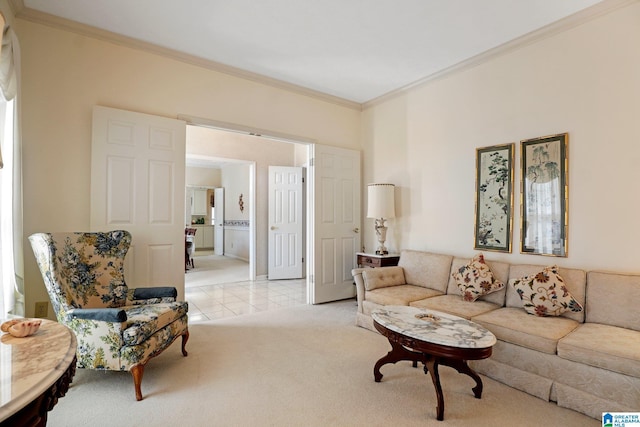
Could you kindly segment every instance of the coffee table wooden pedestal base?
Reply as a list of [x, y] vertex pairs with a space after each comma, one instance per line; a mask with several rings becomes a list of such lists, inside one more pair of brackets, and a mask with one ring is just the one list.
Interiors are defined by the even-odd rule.
[[387, 354], [377, 361], [374, 367], [374, 378], [376, 382], [380, 382], [383, 376], [379, 370], [383, 365], [400, 361], [412, 361], [415, 368], [418, 362], [424, 363], [424, 370], [425, 374], [429, 373], [435, 388], [437, 399], [437, 420], [442, 421], [444, 417], [444, 399], [437, 366], [442, 365], [452, 367], [460, 373], [468, 375], [476, 382], [476, 386], [472, 388], [475, 397], [480, 399], [483, 391], [483, 384], [479, 375], [468, 366], [466, 361], [488, 358], [492, 353], [492, 347], [478, 349], [474, 348], [462, 348], [445, 346], [413, 339], [397, 332], [388, 329], [374, 321], [375, 328], [383, 335], [387, 337], [392, 348]]

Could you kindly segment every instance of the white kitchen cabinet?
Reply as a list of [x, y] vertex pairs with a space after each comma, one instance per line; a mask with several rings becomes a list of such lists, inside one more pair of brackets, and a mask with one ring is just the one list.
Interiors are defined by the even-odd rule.
[[196, 234], [194, 240], [196, 250], [213, 249], [214, 245], [214, 225], [193, 225], [192, 227], [196, 229]]
[[197, 188], [193, 190], [193, 202], [191, 215], [206, 216], [208, 212], [207, 211], [208, 206], [207, 199], [207, 191], [208, 190], [204, 189]]
[[214, 247], [214, 226], [210, 225], [211, 226], [203, 226], [203, 246], [204, 248], [213, 249]]
[[191, 226], [196, 229], [196, 232], [193, 240], [195, 246], [195, 250], [200, 250], [204, 248], [204, 234], [201, 226]]

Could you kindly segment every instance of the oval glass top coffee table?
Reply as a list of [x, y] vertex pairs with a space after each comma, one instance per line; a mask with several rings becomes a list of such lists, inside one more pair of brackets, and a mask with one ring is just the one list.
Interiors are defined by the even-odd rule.
[[379, 383], [383, 376], [379, 369], [386, 364], [405, 360], [412, 361], [415, 367], [419, 361], [424, 364], [425, 374], [429, 372], [437, 394], [437, 419], [441, 421], [444, 417], [444, 400], [438, 372], [438, 365], [450, 366], [460, 373], [468, 375], [475, 380], [476, 385], [472, 390], [476, 398], [481, 398], [483, 387], [482, 381], [478, 374], [467, 365], [467, 360], [477, 360], [491, 357], [492, 347], [496, 342], [496, 338], [490, 331], [466, 319], [433, 310], [428, 310], [405, 306], [387, 306], [372, 312], [372, 318], [376, 329], [388, 339], [392, 348], [389, 353], [377, 361], [374, 368], [374, 380]]

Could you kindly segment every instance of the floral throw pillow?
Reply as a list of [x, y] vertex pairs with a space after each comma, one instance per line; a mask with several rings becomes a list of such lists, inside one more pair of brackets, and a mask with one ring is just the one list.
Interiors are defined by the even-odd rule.
[[558, 267], [554, 265], [545, 268], [539, 273], [519, 279], [513, 279], [509, 282], [512, 284], [522, 300], [524, 309], [530, 314], [542, 317], [547, 316], [558, 316], [568, 311], [576, 312], [580, 312], [583, 308], [579, 302], [573, 297], [566, 287], [562, 278], [558, 273]]
[[452, 276], [456, 282], [464, 301], [475, 301], [480, 297], [502, 289], [505, 285], [496, 279], [488, 266], [485, 262], [482, 253], [471, 259], [470, 263], [458, 269]]

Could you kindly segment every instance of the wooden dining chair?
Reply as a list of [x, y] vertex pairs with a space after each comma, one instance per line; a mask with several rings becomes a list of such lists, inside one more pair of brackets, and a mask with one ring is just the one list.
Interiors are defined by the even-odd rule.
[[197, 229], [196, 228], [187, 227], [185, 230], [185, 272], [189, 267], [194, 268], [194, 263], [193, 256], [195, 249], [195, 244], [194, 240]]

